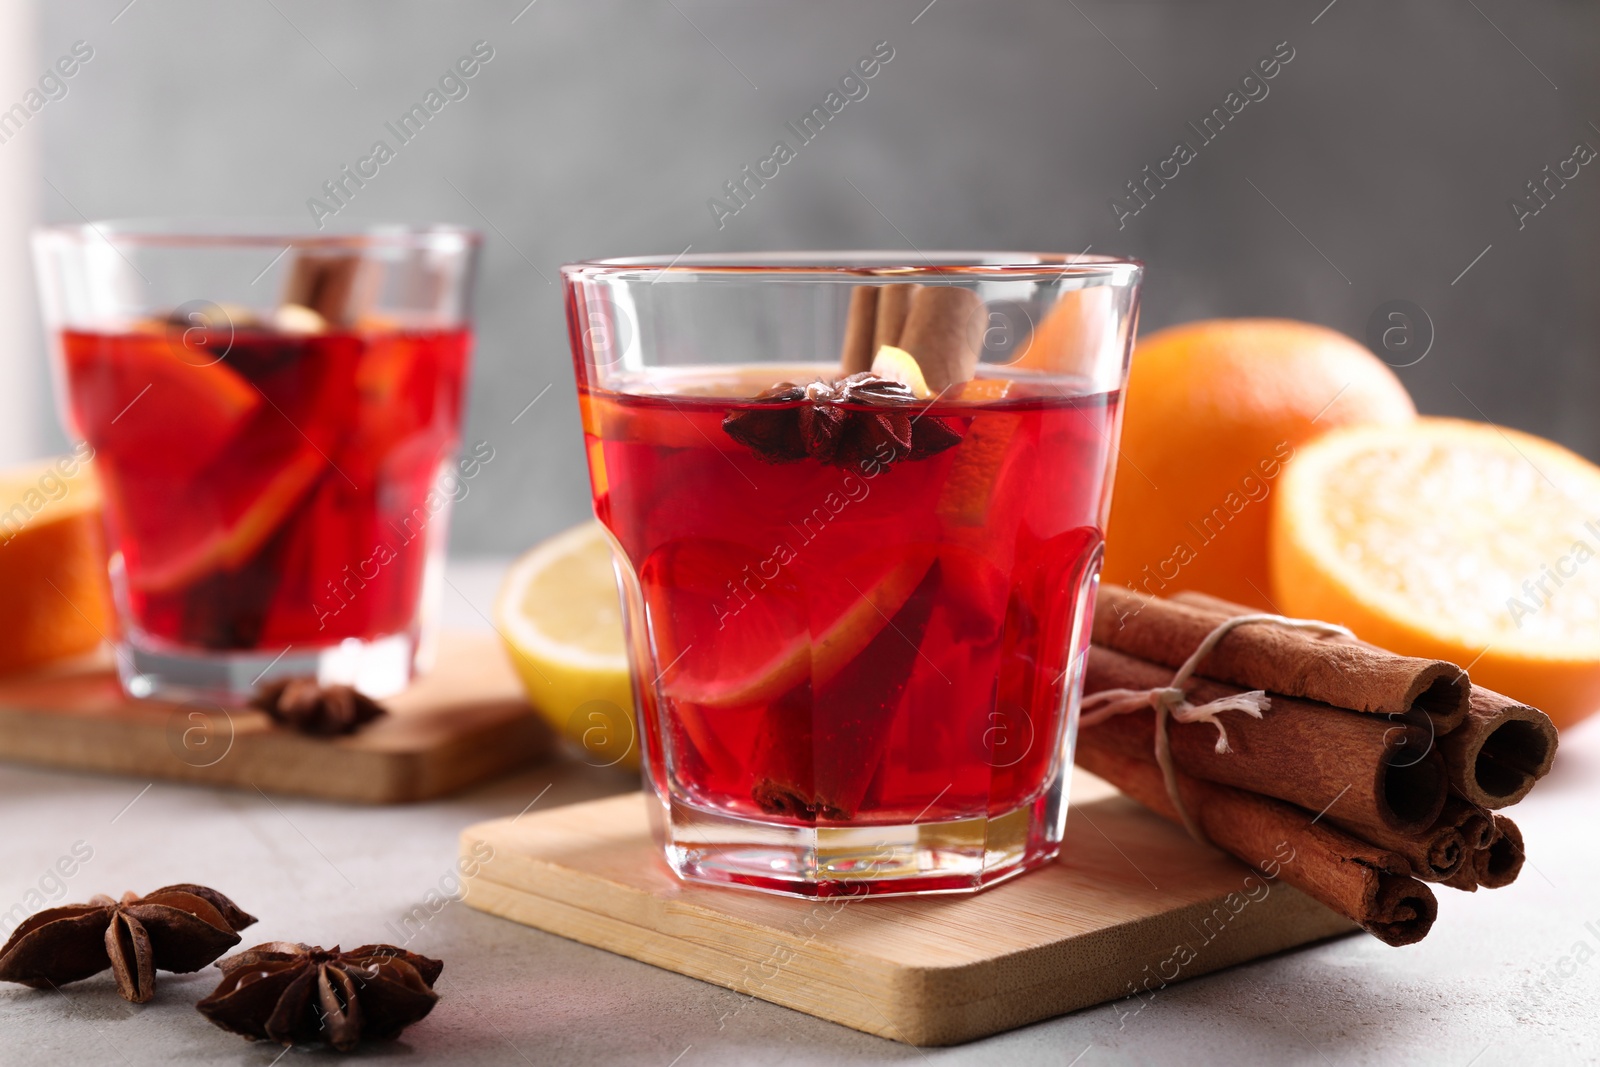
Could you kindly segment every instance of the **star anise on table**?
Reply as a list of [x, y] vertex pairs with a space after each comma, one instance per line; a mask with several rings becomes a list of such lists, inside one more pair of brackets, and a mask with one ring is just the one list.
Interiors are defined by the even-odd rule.
[[439, 997], [432, 987], [444, 967], [442, 962], [389, 945], [365, 945], [348, 952], [288, 942], [268, 942], [220, 961], [215, 965], [225, 973], [221, 984], [196, 1006], [217, 1026], [253, 1039], [269, 1039], [288, 1045], [322, 1040], [340, 1051], [352, 1051], [362, 1038], [389, 1039], [428, 1014]]
[[803, 386], [788, 382], [778, 383], [755, 397], [756, 405], [731, 412], [723, 421], [724, 432], [769, 462], [784, 463], [810, 458], [845, 468], [871, 459], [887, 465], [902, 459], [919, 460], [951, 448], [962, 440], [962, 431], [949, 420], [923, 414], [920, 401], [905, 384], [861, 371], [836, 383], [816, 382]]
[[314, 736], [336, 736], [352, 733], [368, 723], [389, 713], [382, 705], [349, 686], [337, 685], [322, 686], [313, 678], [291, 678], [262, 685], [250, 705], [266, 712], [275, 722]]
[[47, 909], [22, 921], [0, 952], [0, 979], [43, 989], [84, 979], [112, 968], [121, 997], [136, 1004], [149, 1001], [154, 993], [156, 969], [185, 974], [201, 969], [241, 940], [237, 932], [257, 922], [223, 894], [203, 886], [182, 884], [164, 887], [142, 897], [127, 892], [120, 901], [97, 894], [88, 903]]

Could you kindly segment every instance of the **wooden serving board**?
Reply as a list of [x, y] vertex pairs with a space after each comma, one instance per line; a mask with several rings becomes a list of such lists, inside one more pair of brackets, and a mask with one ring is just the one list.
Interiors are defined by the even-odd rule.
[[383, 702], [392, 714], [345, 738], [314, 738], [274, 725], [266, 714], [252, 709], [222, 709], [213, 704], [130, 700], [123, 695], [108, 653], [28, 675], [0, 679], [0, 759], [44, 765], [370, 803], [414, 802], [447, 794], [534, 761], [551, 747], [552, 735], [527, 704], [523, 691], [494, 635], [444, 633], [436, 668], [400, 695]]
[[[475, 860], [466, 901], [475, 908], [894, 1040], [924, 1046], [959, 1043], [1146, 990], [1355, 929], [1350, 922], [1281, 882], [1268, 882], [1080, 771], [1062, 857], [1052, 865], [972, 896], [801, 900], [736, 889], [683, 883], [667, 868], [649, 834], [645, 800], [637, 793], [474, 825], [463, 832], [462, 855]], [[478, 865], [486, 844], [494, 857]], [[1129, 1013], [1145, 1001], [1129, 1000]]]

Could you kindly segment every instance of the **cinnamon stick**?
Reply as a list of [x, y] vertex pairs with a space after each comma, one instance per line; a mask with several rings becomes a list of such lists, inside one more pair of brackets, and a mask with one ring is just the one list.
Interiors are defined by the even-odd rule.
[[876, 306], [875, 326], [868, 362], [870, 367], [871, 355], [884, 345], [902, 347], [901, 338], [913, 295], [921, 287], [913, 284], [899, 283], [878, 287]]
[[[1318, 703], [1274, 695], [1262, 720], [1239, 713], [1222, 713], [1230, 752], [1216, 752], [1217, 728], [1203, 722], [1167, 724], [1174, 765], [1192, 776], [1274, 797], [1318, 813], [1370, 841], [1369, 832], [1382, 832], [1392, 841], [1421, 833], [1436, 822], [1448, 798], [1442, 757], [1428, 750], [1429, 737], [1425, 728], [1399, 724]], [[1172, 669], [1092, 645], [1086, 662], [1085, 694], [1111, 689], [1151, 689], [1170, 685]], [[1116, 716], [1081, 731], [1104, 736], [1106, 743], [1127, 754], [1153, 752], [1154, 715], [1146, 710]], [[1200, 704], [1243, 692], [1240, 688], [1197, 678], [1187, 688], [1190, 702]]]
[[360, 284], [364, 272], [362, 256], [354, 254], [301, 252], [293, 260], [282, 298], [282, 304], [310, 308], [331, 324], [348, 326], [354, 324], [366, 301], [368, 287]]
[[1461, 870], [1469, 855], [1460, 830], [1452, 826], [1442, 826], [1420, 835], [1369, 833], [1368, 838], [1375, 846], [1385, 848], [1403, 857], [1415, 877], [1427, 882], [1446, 883]]
[[1474, 870], [1479, 885], [1488, 888], [1499, 888], [1511, 884], [1519, 875], [1525, 860], [1523, 837], [1519, 827], [1510, 818], [1495, 812], [1492, 816], [1496, 837], [1487, 848], [1480, 850], [1474, 858]]
[[[1265, 873], [1265, 862], [1285, 843], [1294, 851], [1276, 871], [1284, 880], [1335, 911], [1346, 916], [1388, 944], [1397, 946], [1419, 942], [1428, 932], [1437, 914], [1437, 901], [1426, 885], [1408, 875], [1406, 861], [1397, 854], [1368, 845], [1312, 818], [1311, 814], [1286, 803], [1226, 786], [1201, 781], [1179, 773], [1179, 795], [1208, 838], [1220, 848]], [[1179, 821], [1155, 763], [1120, 754], [1098, 742], [1092, 729], [1079, 735], [1075, 762], [1108, 781], [1151, 810], [1172, 821]]]
[[1441, 815], [1441, 820], [1455, 816], [1458, 820], [1457, 824], [1463, 835], [1463, 840], [1469, 852], [1487, 848], [1492, 844], [1498, 833], [1491, 813], [1454, 795], [1447, 803], [1446, 811]]
[[1470, 892], [1480, 887], [1499, 888], [1511, 884], [1518, 877], [1525, 861], [1522, 832], [1511, 819], [1498, 813], [1493, 813], [1490, 839], [1481, 847], [1471, 851], [1464, 864], [1444, 885]]
[[[1439, 740], [1453, 788], [1474, 805], [1491, 810], [1506, 807], [1522, 799], [1553, 765], [1559, 734], [1547, 714], [1481, 686], [1471, 685], [1468, 706], [1461, 724]], [[1187, 591], [1175, 594], [1171, 600], [1196, 608], [1228, 615], [1248, 614], [1255, 610], [1206, 594]]]
[[1414, 876], [1422, 880], [1447, 884], [1469, 861], [1477, 849], [1487, 846], [1493, 828], [1488, 813], [1458, 797], [1451, 797], [1435, 824], [1421, 834], [1404, 834], [1381, 830], [1369, 831], [1362, 836], [1371, 843], [1406, 857]]
[[1551, 720], [1541, 711], [1477, 685], [1471, 686], [1469, 709], [1461, 726], [1439, 741], [1453, 788], [1468, 800], [1488, 810], [1503, 808], [1521, 800], [1552, 767], [1559, 737]]
[[[1444, 661], [1407, 658], [1356, 642], [1326, 640], [1265, 624], [1238, 628], [1222, 639], [1198, 670], [1203, 676], [1233, 684], [1311, 700], [1374, 715], [1405, 716], [1420, 723], [1425, 715], [1436, 737], [1449, 733], [1465, 719], [1470, 687], [1465, 671]], [[1177, 668], [1215, 628], [1231, 613], [1202, 609], [1191, 604], [1146, 596], [1123, 586], [1102, 585], [1097, 600], [1092, 641], [1136, 657]]]
[[[1257, 613], [1265, 609], [1245, 605], [1206, 593], [1190, 590], [1183, 590], [1170, 595], [1166, 599], [1217, 613], [1230, 616]], [[1337, 639], [1331, 636], [1327, 639]]]
[[877, 349], [874, 343], [880, 287], [868, 285], [855, 286], [851, 294], [841, 355], [841, 368], [843, 377], [869, 370]]
[[[956, 384], [971, 380], [975, 375], [985, 330], [984, 301], [976, 292], [953, 285], [926, 285], [916, 287], [898, 344], [915, 358], [930, 389], [938, 394]], [[883, 305], [880, 297], [879, 318], [883, 320]]]

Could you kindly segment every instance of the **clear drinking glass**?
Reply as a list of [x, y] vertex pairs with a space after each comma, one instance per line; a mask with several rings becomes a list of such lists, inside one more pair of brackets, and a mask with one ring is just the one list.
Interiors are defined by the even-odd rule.
[[669, 863], [682, 877], [807, 896], [971, 891], [1050, 860], [1059, 850], [1086, 647], [1142, 268], [1132, 260], [1037, 254], [808, 253], [607, 260], [569, 265], [562, 270], [596, 513], [613, 539], [655, 828]]
[[446, 535], [462, 401], [472, 339], [469, 308], [479, 237], [459, 228], [386, 226], [338, 236], [267, 227], [98, 223], [45, 228], [34, 235], [36, 267], [65, 425], [91, 450], [103, 493], [119, 626], [117, 663], [129, 694], [238, 702], [273, 678], [310, 675], [382, 697], [402, 689], [426, 658]]

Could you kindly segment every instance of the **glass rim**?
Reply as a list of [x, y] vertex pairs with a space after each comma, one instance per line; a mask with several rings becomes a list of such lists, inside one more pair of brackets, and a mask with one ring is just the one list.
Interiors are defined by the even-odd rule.
[[46, 224], [33, 227], [32, 236], [37, 240], [78, 241], [154, 247], [302, 247], [325, 248], [415, 247], [440, 246], [467, 248], [482, 246], [483, 232], [472, 227], [445, 223], [374, 223], [317, 231], [305, 222], [280, 218], [236, 219], [117, 218], [69, 223]]
[[823, 281], [831, 278], [858, 282], [868, 277], [892, 281], [927, 278], [975, 280], [1022, 279], [1032, 276], [1097, 277], [1126, 281], [1141, 275], [1145, 263], [1130, 257], [1080, 253], [945, 250], [925, 252], [870, 250], [828, 251], [824, 250], [681, 254], [602, 258], [564, 263], [560, 269], [564, 278], [574, 281], [611, 277], [692, 278], [705, 275], [759, 276], [775, 274], [796, 275]]

